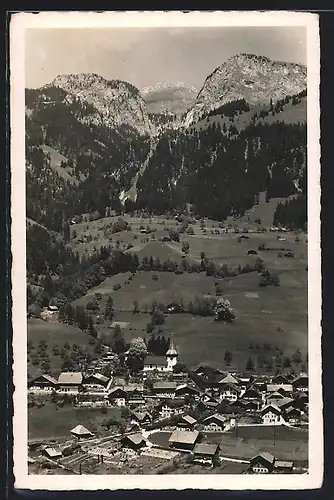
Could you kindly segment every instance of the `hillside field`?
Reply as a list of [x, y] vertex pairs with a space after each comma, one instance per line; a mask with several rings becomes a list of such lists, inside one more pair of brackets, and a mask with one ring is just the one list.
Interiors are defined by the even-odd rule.
[[[259, 287], [260, 277], [256, 272], [220, 279], [209, 277], [204, 273], [184, 273], [180, 275], [167, 272], [138, 271], [132, 278], [129, 272], [109, 277], [98, 286], [89, 290], [87, 294], [73, 303], [85, 306], [95, 293], [101, 294], [99, 315], [103, 314], [107, 298], [112, 295], [115, 311], [114, 321], [119, 321], [127, 341], [139, 336], [147, 336], [146, 325], [151, 320], [148, 313], [154, 300], [166, 305], [173, 301], [182, 302], [186, 305], [198, 295], [215, 295], [215, 284], [219, 283], [225, 298], [229, 299], [237, 318], [232, 324], [215, 322], [212, 317], [201, 317], [188, 314], [168, 314], [162, 329], [167, 337], [173, 332], [180, 354], [180, 359], [191, 366], [206, 364], [224, 368], [224, 354], [227, 349], [232, 351], [233, 358], [230, 370], [244, 370], [249, 355], [256, 364], [259, 354], [273, 359], [279, 350], [283, 350], [283, 356], [290, 356], [299, 348], [305, 362], [307, 349], [307, 234], [299, 234], [300, 243], [295, 242], [296, 235], [292, 233], [280, 233], [285, 242], [278, 240], [277, 233], [247, 233], [248, 239], [237, 240], [241, 235], [233, 232], [216, 234], [203, 234], [197, 221], [194, 235], [182, 234], [180, 243], [151, 241], [150, 236], [139, 234], [137, 239], [131, 241], [134, 245], [128, 252], [136, 252], [140, 260], [144, 257], [159, 257], [161, 261], [169, 258], [180, 263], [183, 258], [191, 262], [200, 262], [202, 251], [208, 259], [220, 264], [227, 263], [229, 267], [243, 266], [247, 263], [253, 264], [258, 257], [262, 258], [268, 269], [280, 276], [280, 287]], [[126, 235], [127, 241], [136, 234], [133, 229], [147, 223], [146, 219], [128, 218], [133, 230], [113, 235], [113, 240]], [[279, 256], [279, 250], [257, 250], [260, 244], [273, 249], [284, 247], [294, 252], [294, 258]], [[90, 232], [94, 226], [96, 231], [105, 224], [105, 219], [74, 226], [79, 228], [88, 227]], [[99, 334], [111, 334], [111, 322], [107, 321], [97, 326]], [[161, 228], [163, 219], [158, 217], [150, 219], [150, 227]], [[206, 228], [218, 228], [218, 222], [205, 220]], [[182, 251], [182, 241], [188, 241], [190, 248], [186, 256]], [[134, 300], [138, 302], [139, 313], [132, 314]], [[258, 255], [247, 255], [248, 249], [255, 249]], [[165, 219], [165, 224], [176, 226], [173, 220]], [[270, 344], [270, 350], [264, 348], [264, 344]], [[119, 290], [114, 290], [114, 285], [120, 285]]]

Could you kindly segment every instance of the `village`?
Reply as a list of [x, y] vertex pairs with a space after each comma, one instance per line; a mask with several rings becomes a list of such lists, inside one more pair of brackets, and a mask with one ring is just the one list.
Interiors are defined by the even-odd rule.
[[56, 378], [49, 374], [42, 374], [28, 382], [28, 406], [38, 404], [45, 405], [60, 401], [75, 408], [88, 409], [107, 415], [113, 409], [117, 410], [117, 418], [108, 418], [96, 433], [78, 420], [73, 428], [69, 427], [67, 437], [55, 439], [29, 439], [28, 460], [30, 474], [136, 474], [207, 473], [224, 474], [307, 473], [308, 409], [308, 375], [304, 373], [264, 374], [234, 373], [204, 366], [191, 370], [180, 362], [178, 349], [172, 334], [166, 356], [147, 355], [141, 371], [135, 376], [122, 377], [113, 373], [109, 378], [99, 372], [114, 354], [106, 345], [98, 361], [94, 361], [85, 371], [64, 371]]

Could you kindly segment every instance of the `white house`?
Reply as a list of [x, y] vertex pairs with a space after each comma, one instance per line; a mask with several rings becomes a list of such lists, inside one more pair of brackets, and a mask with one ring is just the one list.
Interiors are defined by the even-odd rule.
[[57, 386], [57, 392], [62, 393], [68, 393], [74, 395], [78, 394], [79, 390], [82, 386], [83, 377], [81, 372], [64, 372], [59, 375]]
[[280, 408], [274, 404], [269, 404], [262, 409], [261, 414], [261, 419], [263, 424], [266, 425], [280, 425], [285, 422], [284, 421], [282, 414], [282, 412]]
[[211, 432], [221, 432], [224, 430], [226, 419], [223, 415], [217, 413], [208, 417], [203, 420], [204, 430], [204, 431]]

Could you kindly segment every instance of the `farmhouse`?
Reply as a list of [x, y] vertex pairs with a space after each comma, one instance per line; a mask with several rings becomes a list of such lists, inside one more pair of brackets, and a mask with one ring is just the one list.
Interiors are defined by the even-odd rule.
[[94, 373], [84, 378], [82, 384], [87, 390], [100, 390], [107, 389], [107, 388], [110, 383], [110, 378], [106, 377], [103, 375], [99, 373]]
[[154, 383], [152, 388], [152, 392], [156, 397], [165, 398], [173, 398], [175, 395], [175, 391], [177, 387], [177, 383], [176, 382], [164, 381], [159, 381]]
[[283, 423], [282, 411], [281, 410], [277, 405], [271, 403], [261, 410], [261, 415], [262, 423], [266, 425], [279, 425]]
[[231, 385], [229, 384], [238, 385], [239, 383], [239, 379], [235, 377], [231, 374], [228, 374], [218, 382], [219, 386], [222, 387], [225, 385]]
[[262, 452], [257, 455], [253, 457], [250, 461], [251, 466], [251, 470], [255, 473], [270, 473], [272, 472], [274, 468], [275, 458], [271, 453], [266, 452]]
[[193, 430], [195, 426], [198, 422], [196, 419], [189, 415], [184, 415], [186, 416], [182, 416], [180, 420], [177, 424], [177, 427], [183, 428], [184, 429]]
[[134, 411], [132, 414], [132, 420], [140, 425], [149, 424], [152, 420], [152, 419], [151, 415], [147, 412], [142, 412]]
[[220, 402], [219, 400], [213, 397], [208, 394], [204, 394], [200, 397], [200, 401], [205, 404], [206, 407], [211, 408], [215, 408], [219, 406]]
[[195, 398], [199, 397], [200, 393], [199, 389], [196, 388], [187, 384], [182, 384], [175, 389], [175, 396], [178, 397], [192, 396]]
[[57, 392], [64, 393], [78, 394], [80, 387], [81, 389], [82, 381], [83, 377], [81, 372], [64, 372], [59, 375], [58, 382], [58, 387]]
[[292, 384], [286, 383], [288, 384], [268, 384], [267, 387], [267, 392], [270, 393], [278, 392], [284, 396], [286, 396], [292, 393], [293, 389], [293, 388]]
[[29, 382], [28, 387], [30, 392], [44, 392], [48, 393], [53, 391], [57, 388], [58, 384], [56, 379], [53, 377], [47, 374], [43, 374]]
[[111, 404], [115, 404], [117, 406], [122, 407], [126, 405], [127, 397], [127, 393], [120, 387], [116, 387], [111, 390], [111, 391], [108, 396], [108, 398]]
[[296, 391], [308, 392], [308, 375], [304, 374], [301, 374], [301, 375], [295, 378], [292, 382], [293, 390]]
[[70, 431], [75, 437], [80, 438], [84, 438], [93, 436], [93, 432], [92, 434], [87, 428], [82, 425], [78, 425]]
[[141, 433], [136, 433], [138, 434], [127, 435], [129, 436], [124, 436], [121, 441], [123, 447], [126, 448], [133, 449], [131, 450], [137, 451], [141, 448], [146, 445], [145, 439], [143, 437]]
[[231, 383], [232, 384], [225, 384], [220, 387], [219, 390], [221, 400], [226, 400], [232, 403], [233, 402], [237, 401], [239, 395], [241, 391], [239, 387]]
[[199, 463], [206, 464], [212, 466], [214, 461], [214, 458], [218, 456], [219, 451], [219, 447], [217, 444], [199, 443], [197, 444], [196, 444], [193, 451], [194, 455], [194, 461]]
[[279, 392], [274, 392], [270, 394], [266, 397], [267, 401], [277, 401], [282, 400], [284, 399], [284, 395], [283, 395]]
[[169, 439], [169, 443], [171, 447], [184, 450], [192, 451], [195, 445], [198, 440], [200, 435], [198, 431], [191, 431], [177, 430], [172, 433]]
[[227, 418], [217, 412], [216, 414], [212, 415], [208, 417], [203, 420], [204, 430], [204, 431], [211, 432], [221, 432], [224, 430], [226, 419]]
[[171, 416], [182, 414], [184, 410], [184, 400], [182, 399], [173, 399], [169, 400], [166, 400], [158, 405], [156, 408], [159, 412], [159, 414], [163, 419], [167, 419], [173, 417]]
[[299, 423], [301, 418], [301, 414], [300, 410], [291, 406], [289, 406], [285, 411], [285, 420], [290, 424], [295, 424]]

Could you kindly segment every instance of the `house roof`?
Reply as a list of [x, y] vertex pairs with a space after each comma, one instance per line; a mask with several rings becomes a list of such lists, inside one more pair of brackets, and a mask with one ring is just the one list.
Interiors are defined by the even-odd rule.
[[143, 443], [141, 442], [145, 441], [142, 434], [141, 433], [137, 433], [135, 434], [134, 434], [126, 436], [126, 438], [132, 442], [137, 445]]
[[293, 462], [291, 461], [284, 461], [278, 460], [276, 461], [275, 462], [275, 467], [288, 468], [292, 468], [293, 466]]
[[83, 377], [81, 372], [62, 372], [59, 376], [58, 380], [58, 384], [70, 384], [77, 385], [82, 383], [82, 381]]
[[216, 444], [203, 443], [199, 443], [195, 445], [194, 450], [193, 449], [194, 454], [202, 454], [214, 456], [217, 451], [219, 446]]
[[283, 406], [289, 405], [295, 401], [291, 398], [284, 398], [282, 399], [277, 400], [273, 403], [279, 408]]
[[125, 396], [126, 393], [122, 387], [117, 386], [117, 387], [112, 388], [109, 394], [109, 395], [113, 395], [113, 393], [120, 391], [122, 391], [124, 394]]
[[57, 380], [53, 377], [50, 375], [46, 374], [42, 374], [34, 379], [30, 382], [30, 385], [38, 381], [38, 380], [43, 379], [52, 384], [57, 384]]
[[277, 381], [283, 381], [283, 383], [289, 384], [289, 380], [286, 376], [282, 375], [278, 375], [274, 377], [273, 376], [272, 383], [275, 384], [280, 383]]
[[263, 415], [269, 411], [275, 410], [273, 411], [280, 414], [282, 410], [275, 404], [274, 403], [270, 403], [261, 410], [261, 414]]
[[292, 412], [296, 412], [300, 414], [300, 410], [291, 406], [289, 407], [285, 410], [287, 415], [288, 415]]
[[282, 390], [282, 389], [287, 392], [292, 392], [293, 389], [292, 384], [288, 384], [288, 383], [286, 384], [267, 384], [267, 391], [270, 392], [277, 392], [278, 390]]
[[147, 355], [144, 361], [144, 365], [149, 365], [166, 366], [166, 358], [165, 356], [161, 356]]
[[45, 448], [44, 451], [50, 457], [57, 457], [62, 456], [62, 454], [60, 450], [55, 448], [49, 447], [50, 448]]
[[267, 399], [271, 399], [271, 400], [275, 399], [279, 400], [284, 399], [284, 397], [281, 393], [277, 392], [273, 392], [267, 396]]
[[110, 379], [107, 377], [99, 373], [95, 373], [88, 376], [84, 379], [84, 382], [89, 379], [92, 378], [93, 378], [103, 383], [107, 383]]
[[268, 462], [272, 464], [275, 462], [275, 458], [271, 453], [267, 452], [260, 452], [249, 461], [253, 462], [257, 459], [261, 457], [262, 458]]
[[129, 383], [123, 386], [123, 390], [127, 392], [131, 392], [135, 391], [142, 392], [144, 391], [144, 385], [140, 383]]
[[176, 386], [176, 391], [179, 391], [183, 389], [189, 389], [198, 393], [200, 392], [199, 389], [188, 384], [182, 384], [177, 387]]
[[185, 404], [183, 399], [165, 399], [158, 405], [164, 406], [166, 405], [171, 408], [179, 408], [184, 406], [184, 404]]
[[223, 384], [223, 390], [230, 390], [230, 391], [232, 390], [238, 393], [240, 393], [241, 389], [236, 385], [232, 383], [226, 383], [228, 384]]
[[170, 443], [174, 442], [178, 443], [187, 444], [194, 444], [196, 441], [199, 435], [199, 431], [179, 430], [175, 430], [170, 437], [169, 440]]
[[134, 411], [133, 414], [139, 421], [141, 421], [145, 420], [146, 417], [149, 417], [151, 420], [151, 417], [149, 413], [148, 412], [144, 412]]
[[70, 431], [72, 434], [81, 435], [93, 435], [87, 428], [80, 424], [78, 425]]
[[229, 373], [217, 383], [222, 384], [237, 384], [239, 383], [238, 379], [234, 377], [234, 376]]
[[218, 413], [215, 414], [205, 418], [203, 421], [203, 423], [204, 423], [211, 420], [217, 420], [221, 423], [223, 424], [228, 419], [222, 415]]
[[177, 388], [177, 384], [176, 382], [168, 381], [158, 381], [153, 384], [153, 389], [164, 390], [174, 390]]
[[191, 425], [195, 424], [196, 422], [197, 424], [197, 419], [196, 419], [189, 415], [186, 415], [182, 417], [182, 421], [183, 420], [190, 424]]

